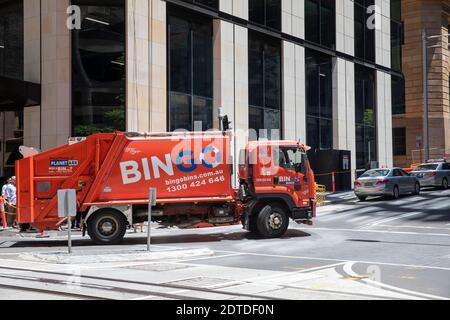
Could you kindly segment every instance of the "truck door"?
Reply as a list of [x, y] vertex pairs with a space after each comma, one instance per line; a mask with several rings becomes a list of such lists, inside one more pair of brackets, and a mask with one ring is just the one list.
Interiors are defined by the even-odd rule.
[[294, 197], [300, 204], [303, 199], [308, 199], [309, 191], [309, 184], [306, 179], [307, 175], [306, 156], [304, 151], [297, 147], [286, 147], [282, 146], [274, 149], [273, 153], [275, 157], [274, 161], [277, 168], [274, 178], [274, 185], [287, 188], [289, 192], [293, 194]]

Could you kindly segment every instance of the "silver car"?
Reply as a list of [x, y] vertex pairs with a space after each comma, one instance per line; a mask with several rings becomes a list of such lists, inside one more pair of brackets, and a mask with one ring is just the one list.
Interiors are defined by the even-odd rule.
[[434, 162], [432, 163], [422, 164], [411, 172], [412, 175], [418, 178], [422, 187], [440, 187], [444, 189], [448, 189], [450, 180], [450, 163], [446, 162]]
[[391, 197], [397, 200], [401, 195], [408, 194], [419, 195], [421, 188], [418, 178], [409, 174], [402, 169], [398, 168], [394, 168], [392, 169], [380, 169], [370, 170], [366, 172], [359, 178], [355, 181], [354, 190], [356, 195], [361, 201], [365, 201], [370, 196], [378, 196]]

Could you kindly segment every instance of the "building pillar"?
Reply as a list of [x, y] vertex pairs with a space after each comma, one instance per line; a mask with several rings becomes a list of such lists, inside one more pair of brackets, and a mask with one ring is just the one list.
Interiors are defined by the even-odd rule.
[[167, 86], [166, 81], [167, 77], [166, 38], [166, 2], [161, 0], [126, 0], [127, 23], [126, 27], [127, 41], [126, 69], [127, 71], [126, 90], [127, 131], [142, 132], [167, 132]]
[[352, 181], [354, 181], [356, 177], [356, 145], [355, 90], [355, 72], [354, 63], [340, 58], [335, 58], [333, 64], [333, 139], [334, 143], [333, 148], [337, 150], [347, 150], [351, 152]]
[[249, 5], [248, 0], [219, 0], [219, 11], [224, 12], [234, 16], [246, 20], [248, 20], [249, 15]]
[[304, 0], [281, 0], [282, 8], [282, 32], [293, 36], [298, 38], [305, 39], [305, 11], [304, 13], [305, 4]]
[[390, 68], [391, 66], [391, 34], [390, 11], [390, 0], [375, 0], [375, 9], [376, 7], [375, 18], [376, 24], [375, 37], [376, 63], [385, 67]]
[[70, 4], [70, 0], [41, 0], [42, 9], [41, 31], [42, 51], [41, 61], [42, 65], [42, 74], [41, 125], [42, 139], [41, 148], [45, 150], [67, 143], [68, 139], [71, 134], [71, 37], [70, 30], [66, 27], [67, 13], [67, 9]]
[[[239, 151], [245, 148], [248, 141], [249, 119], [249, 113], [248, 106], [249, 102], [248, 91], [248, 33], [247, 29], [221, 20], [214, 20], [213, 24], [214, 30], [214, 107], [215, 128], [218, 128], [218, 109], [222, 108], [224, 114], [228, 115], [235, 137], [231, 152], [234, 158], [235, 165], [238, 165]], [[233, 180], [237, 184], [237, 178]]]
[[336, 2], [336, 50], [353, 56], [355, 51], [354, 48], [355, 44], [354, 27], [354, 0], [341, 0]]
[[283, 117], [283, 137], [286, 139], [299, 140], [306, 144], [306, 122], [305, 67], [305, 49], [302, 47], [289, 42], [283, 41], [282, 48], [282, 53], [283, 61], [282, 65], [283, 71], [283, 88], [282, 92], [283, 96], [283, 107], [282, 111]]
[[[41, 58], [40, 51], [41, 40], [40, 29], [40, 2], [33, 0], [23, 0], [24, 8], [24, 80], [35, 83], [40, 83], [41, 78], [40, 69], [40, 62]], [[40, 133], [41, 127], [40, 106], [36, 106], [32, 107], [24, 108], [24, 145], [38, 149], [41, 148], [41, 140]]]
[[391, 90], [391, 76], [388, 74], [381, 71], [377, 71], [376, 81], [377, 89], [376, 88], [377, 96], [377, 129], [378, 157], [379, 167], [387, 168], [393, 166], [393, 145], [392, 136], [393, 132], [392, 127], [392, 113]]

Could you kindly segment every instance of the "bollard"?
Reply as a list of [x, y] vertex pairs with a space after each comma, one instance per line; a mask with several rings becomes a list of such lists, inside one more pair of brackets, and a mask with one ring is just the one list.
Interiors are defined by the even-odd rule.
[[6, 229], [7, 227], [7, 222], [6, 218], [5, 205], [4, 198], [2, 197], [0, 197], [0, 210], [2, 221], [3, 229]]
[[335, 175], [335, 172], [332, 172], [332, 192], [335, 193], [336, 191]]

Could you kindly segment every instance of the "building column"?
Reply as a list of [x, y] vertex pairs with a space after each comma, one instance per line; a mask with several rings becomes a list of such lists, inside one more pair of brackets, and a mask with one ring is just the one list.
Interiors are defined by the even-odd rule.
[[379, 166], [384, 168], [393, 166], [393, 148], [392, 133], [393, 135], [392, 126], [392, 113], [391, 90], [391, 76], [388, 74], [381, 71], [377, 71], [376, 82], [377, 88], [376, 93], [377, 91], [377, 128], [378, 158]]
[[161, 0], [126, 0], [127, 23], [126, 27], [127, 41], [126, 69], [127, 71], [126, 90], [127, 131], [142, 132], [167, 132], [167, 86], [166, 81], [167, 77], [166, 38], [166, 2]]
[[249, 4], [248, 0], [219, 0], [219, 11], [227, 13], [245, 20], [248, 20], [249, 14], [248, 16], [249, 10]]
[[376, 56], [376, 63], [385, 67], [390, 68], [391, 66], [391, 37], [390, 4], [390, 0], [375, 0], [376, 14], [375, 18], [376, 22], [375, 38], [376, 46], [375, 44]]
[[235, 165], [238, 165], [239, 151], [245, 148], [248, 141], [249, 117], [249, 113], [248, 106], [249, 102], [248, 91], [248, 33], [247, 29], [221, 20], [214, 20], [213, 24], [214, 32], [214, 110], [215, 127], [218, 128], [218, 112], [219, 108], [223, 108], [223, 113], [227, 115], [232, 123], [232, 127], [235, 137], [231, 152], [234, 158]]
[[[40, 83], [41, 78], [40, 69], [40, 62], [41, 58], [40, 53], [40, 46], [41, 40], [40, 29], [40, 2], [33, 0], [23, 0], [24, 8], [24, 80], [35, 83]], [[24, 145], [39, 149], [41, 141], [40, 133], [41, 127], [40, 106], [36, 106], [32, 107], [24, 108]]]
[[303, 39], [305, 38], [305, 11], [304, 13], [305, 4], [304, 0], [281, 0], [282, 8], [282, 32], [293, 36]]
[[41, 58], [42, 68], [42, 96], [41, 103], [42, 149], [45, 150], [67, 143], [68, 139], [71, 134], [71, 36], [70, 31], [66, 26], [67, 14], [66, 12], [71, 0], [60, 0], [56, 1], [48, 0], [42, 0], [42, 15], [41, 28], [42, 54]]
[[283, 41], [282, 48], [282, 56], [283, 61], [282, 65], [283, 71], [283, 88], [282, 92], [283, 98], [283, 107], [282, 111], [283, 117], [283, 137], [286, 139], [299, 140], [306, 143], [306, 120], [305, 69], [305, 49], [302, 47], [289, 42]]
[[336, 2], [336, 50], [353, 56], [355, 51], [354, 48], [355, 43], [354, 30], [354, 0], [341, 0]]
[[354, 181], [356, 177], [355, 171], [356, 169], [356, 147], [355, 102], [355, 72], [354, 63], [340, 58], [334, 58], [333, 69], [333, 138], [334, 144], [333, 148], [337, 150], [346, 150], [351, 151], [352, 181]]

